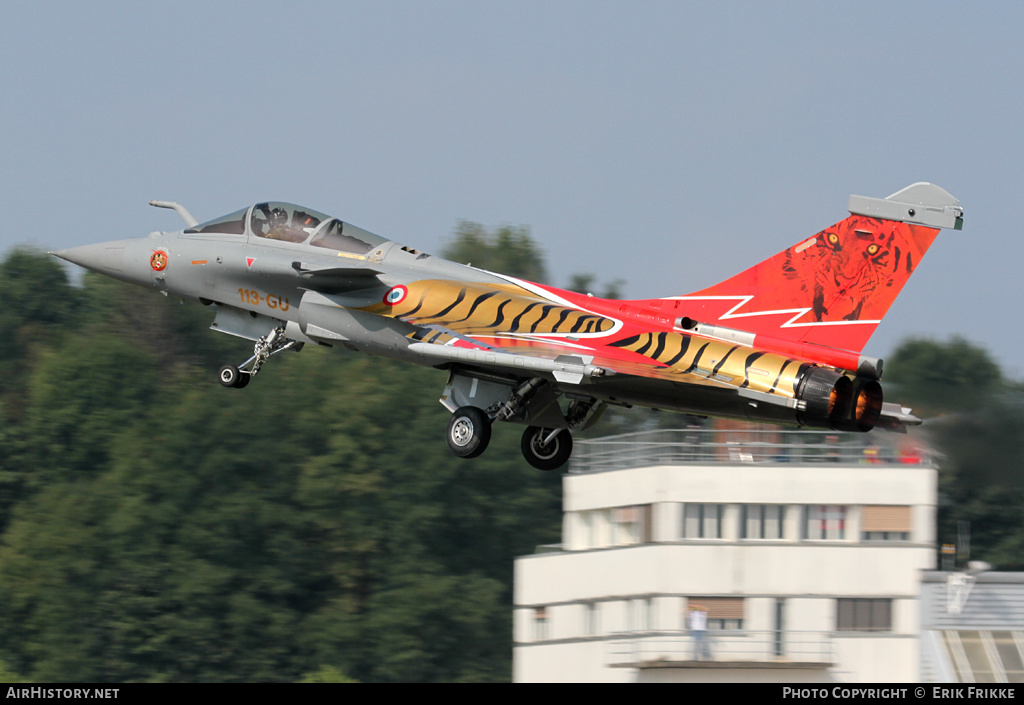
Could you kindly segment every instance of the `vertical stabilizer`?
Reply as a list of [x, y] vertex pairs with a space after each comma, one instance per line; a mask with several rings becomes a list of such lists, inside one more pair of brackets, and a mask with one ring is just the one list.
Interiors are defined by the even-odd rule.
[[932, 184], [922, 182], [911, 185], [884, 199], [850, 196], [849, 217], [737, 275], [712, 287], [678, 298], [687, 303], [680, 308], [690, 319], [723, 325], [773, 337], [860, 352], [942, 228], [962, 229], [962, 209], [948, 192]]

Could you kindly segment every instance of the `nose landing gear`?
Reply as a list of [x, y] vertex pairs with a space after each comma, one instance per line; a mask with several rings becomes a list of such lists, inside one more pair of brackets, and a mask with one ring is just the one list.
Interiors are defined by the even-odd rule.
[[225, 387], [241, 389], [248, 385], [251, 378], [251, 372], [241, 370], [233, 364], [228, 363], [221, 367], [218, 374], [218, 381]]
[[259, 371], [263, 364], [272, 356], [289, 349], [300, 350], [302, 344], [284, 337], [285, 331], [284, 326], [279, 326], [266, 336], [259, 338], [254, 345], [254, 354], [240, 365], [226, 364], [219, 369], [218, 380], [220, 384], [226, 387], [239, 389], [244, 388]]

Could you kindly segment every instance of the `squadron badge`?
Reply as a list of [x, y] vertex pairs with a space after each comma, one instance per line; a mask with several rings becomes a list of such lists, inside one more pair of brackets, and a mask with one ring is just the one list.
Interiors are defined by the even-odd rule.
[[168, 256], [166, 252], [162, 250], [155, 250], [151, 256], [150, 261], [151, 268], [155, 271], [162, 271], [166, 268], [168, 261]]

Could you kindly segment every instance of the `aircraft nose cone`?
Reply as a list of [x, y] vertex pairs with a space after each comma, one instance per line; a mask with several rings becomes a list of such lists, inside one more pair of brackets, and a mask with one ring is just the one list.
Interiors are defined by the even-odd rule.
[[123, 258], [125, 246], [122, 242], [92, 244], [50, 253], [55, 256], [83, 267], [97, 272], [116, 276], [122, 273], [123, 265]]

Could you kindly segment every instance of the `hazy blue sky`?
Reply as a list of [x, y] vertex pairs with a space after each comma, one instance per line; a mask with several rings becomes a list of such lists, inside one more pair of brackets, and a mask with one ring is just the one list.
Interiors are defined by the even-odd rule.
[[915, 181], [933, 181], [960, 198], [966, 212], [963, 232], [944, 231], [865, 352], [885, 358], [907, 334], [944, 339], [955, 332], [988, 347], [1013, 374], [1024, 376], [1020, 270], [1024, 247], [1020, 225], [1024, 114], [1024, 7], [1009, 3], [635, 2], [194, 2], [8, 2], [0, 34], [0, 205], [12, 227], [0, 230], [0, 252], [20, 242], [52, 249], [182, 227], [177, 214], [147, 206], [148, 199], [178, 200], [203, 221], [266, 198], [298, 202], [426, 251], [438, 252], [459, 219], [528, 225], [545, 250], [555, 285], [566, 285], [572, 272], [590, 272], [603, 282], [622, 277], [631, 299], [682, 294], [708, 286], [845, 217], [850, 193], [883, 197]]

